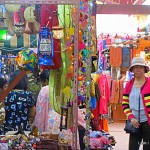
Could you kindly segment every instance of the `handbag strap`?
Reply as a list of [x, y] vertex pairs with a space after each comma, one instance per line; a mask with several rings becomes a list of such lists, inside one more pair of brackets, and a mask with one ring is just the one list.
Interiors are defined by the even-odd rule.
[[138, 114], [139, 124], [140, 122], [140, 95], [139, 93], [139, 99], [138, 110]]

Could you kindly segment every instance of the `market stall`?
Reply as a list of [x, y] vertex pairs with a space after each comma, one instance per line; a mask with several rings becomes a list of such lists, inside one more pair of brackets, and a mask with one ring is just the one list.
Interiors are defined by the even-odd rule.
[[[38, 79], [41, 71], [46, 69], [50, 70], [49, 82], [50, 102], [52, 108], [59, 114], [61, 119], [60, 124], [60, 131], [71, 129], [72, 134], [72, 138], [71, 142], [62, 136], [47, 131], [46, 133], [39, 133], [38, 129], [33, 126], [33, 131], [27, 133], [21, 129], [10, 135], [9, 131], [5, 137], [6, 132], [2, 132], [1, 145], [8, 148], [6, 149], [19, 149], [20, 148], [25, 149], [29, 148], [36, 149], [48, 148], [57, 149], [79, 149], [78, 132], [79, 114], [78, 107], [82, 110], [86, 108], [86, 111], [82, 112], [82, 120], [80, 124], [86, 121], [86, 125], [84, 129], [84, 137], [82, 137], [86, 149], [111, 149], [115, 144], [115, 138], [109, 134], [107, 118], [107, 111], [105, 107], [100, 108], [101, 125], [97, 128], [92, 128], [91, 125], [95, 126], [95, 120], [93, 119], [91, 111], [97, 111], [96, 98], [100, 99], [99, 95], [99, 88], [91, 77], [91, 72], [95, 72], [97, 68], [97, 55], [95, 17], [94, 9], [95, 3], [92, 1], [69, 1], [71, 0], [33, 1], [29, 0], [25, 1], [1, 1], [0, 14], [2, 19], [0, 20], [3, 24], [0, 29], [1, 33], [5, 36], [0, 36], [1, 64], [1, 76], [7, 77], [9, 80], [9, 75], [19, 68], [21, 71], [20, 75], [14, 81], [4, 92], [1, 96], [1, 102], [19, 81], [24, 74], [28, 74], [29, 90], [31, 91], [36, 95], [39, 91], [41, 87]], [[8, 39], [8, 34], [12, 38]]]

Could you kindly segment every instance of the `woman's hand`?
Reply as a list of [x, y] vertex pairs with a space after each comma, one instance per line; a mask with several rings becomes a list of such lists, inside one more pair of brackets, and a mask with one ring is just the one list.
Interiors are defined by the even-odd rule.
[[139, 128], [140, 124], [137, 119], [133, 118], [131, 119], [131, 123], [135, 128]]

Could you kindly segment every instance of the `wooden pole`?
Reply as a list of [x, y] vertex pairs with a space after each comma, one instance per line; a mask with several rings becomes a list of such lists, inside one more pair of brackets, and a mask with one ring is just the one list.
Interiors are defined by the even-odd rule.
[[0, 101], [1, 103], [8, 94], [16, 85], [22, 78], [26, 73], [26, 71], [21, 71], [19, 75], [18, 75], [16, 79], [15, 77], [15, 79], [8, 87], [2, 94], [0, 97]]

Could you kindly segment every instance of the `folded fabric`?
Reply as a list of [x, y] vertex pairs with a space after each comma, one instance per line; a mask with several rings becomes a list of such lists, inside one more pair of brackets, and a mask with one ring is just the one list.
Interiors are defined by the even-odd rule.
[[102, 136], [104, 134], [102, 132], [98, 131], [95, 131], [91, 132], [89, 136], [91, 137], [89, 138], [98, 138]]

